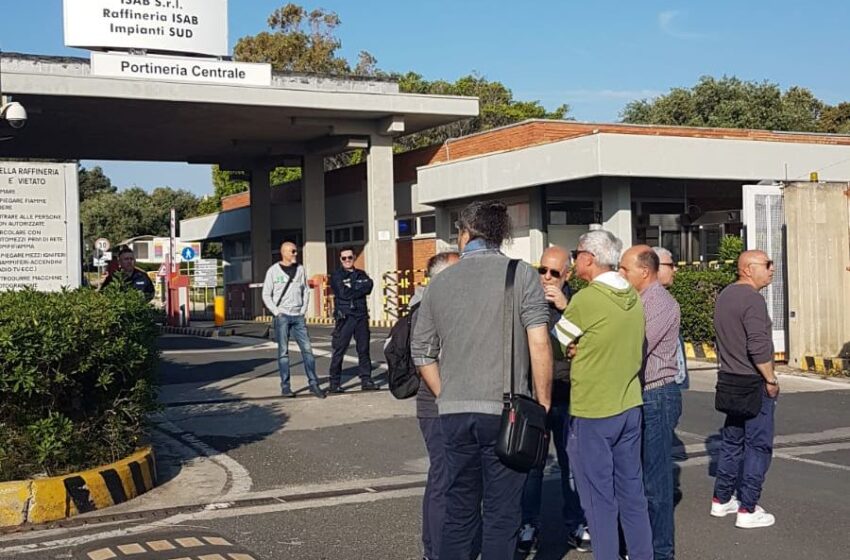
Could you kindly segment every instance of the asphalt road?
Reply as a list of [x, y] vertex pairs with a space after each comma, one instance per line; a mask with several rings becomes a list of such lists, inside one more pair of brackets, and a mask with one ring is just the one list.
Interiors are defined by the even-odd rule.
[[[274, 345], [251, 339], [205, 339], [167, 335], [160, 340], [163, 349], [161, 401], [166, 405], [154, 431], [161, 485], [154, 491], [132, 502], [73, 521], [68, 527], [55, 527], [27, 533], [0, 534], [0, 558], [85, 558], [86, 551], [117, 542], [168, 540], [175, 529], [201, 535], [218, 535], [256, 558], [301, 560], [363, 558], [400, 560], [421, 558], [419, 535], [421, 494], [427, 463], [411, 401], [395, 401], [387, 391], [360, 394], [356, 377], [351, 378], [348, 393], [321, 401], [304, 392], [293, 400], [279, 398]], [[734, 528], [734, 518], [716, 519], [708, 516], [713, 470], [712, 454], [722, 417], [713, 410], [713, 371], [709, 364], [693, 364], [694, 387], [684, 395], [684, 411], [679, 434], [683, 447], [679, 473], [682, 498], [676, 509], [678, 559], [751, 559], [846, 558], [849, 541], [845, 525], [850, 516], [850, 384], [785, 375], [778, 413], [776, 451], [761, 503], [778, 517], [772, 528], [747, 531]], [[560, 522], [557, 467], [547, 474], [544, 496], [544, 526], [538, 559], [591, 558], [567, 548]], [[329, 329], [312, 328], [320, 377], [327, 374], [330, 338]], [[375, 377], [380, 380], [383, 334], [375, 332], [372, 347]], [[307, 386], [295, 351], [293, 389]], [[348, 375], [355, 376], [356, 356], [351, 348], [346, 366]], [[150, 554], [144, 558], [175, 558]]]

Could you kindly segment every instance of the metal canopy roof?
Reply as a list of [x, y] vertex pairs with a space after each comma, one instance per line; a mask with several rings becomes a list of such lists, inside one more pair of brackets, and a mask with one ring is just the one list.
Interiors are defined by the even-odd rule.
[[479, 114], [477, 98], [398, 93], [398, 85], [387, 81], [276, 74], [271, 87], [256, 87], [92, 77], [87, 59], [2, 54], [2, 90], [26, 107], [29, 117], [25, 128], [13, 131], [4, 125], [3, 135], [15, 137], [0, 144], [0, 157], [161, 161], [177, 161], [242, 165], [264, 161], [273, 164], [309, 153], [332, 153], [366, 145], [370, 134], [396, 135], [412, 133]]

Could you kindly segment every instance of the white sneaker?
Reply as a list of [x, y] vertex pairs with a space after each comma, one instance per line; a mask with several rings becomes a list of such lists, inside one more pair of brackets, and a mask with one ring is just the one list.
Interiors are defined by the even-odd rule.
[[733, 496], [727, 503], [720, 503], [713, 500], [711, 506], [710, 515], [716, 517], [724, 517], [730, 514], [737, 513], [740, 507], [740, 502]]
[[736, 527], [748, 529], [749, 528], [758, 528], [773, 526], [775, 522], [775, 516], [766, 512], [762, 507], [757, 505], [754, 512], [737, 512]]

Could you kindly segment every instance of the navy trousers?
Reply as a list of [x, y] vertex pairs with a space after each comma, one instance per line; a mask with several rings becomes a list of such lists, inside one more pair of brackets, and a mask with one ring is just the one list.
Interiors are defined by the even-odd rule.
[[362, 380], [371, 379], [370, 334], [368, 322], [368, 316], [349, 316], [342, 320], [337, 322], [332, 335], [332, 356], [329, 371], [329, 381], [331, 385], [339, 385], [341, 381], [341, 372], [343, 359], [353, 336], [355, 341], [359, 365], [359, 375]]
[[445, 455], [445, 443], [439, 418], [419, 418], [419, 426], [424, 439], [430, 463], [422, 506], [422, 538], [424, 557], [430, 560], [438, 560], [441, 542], [446, 503], [446, 494], [448, 483]]
[[741, 507], [752, 513], [760, 498], [763, 484], [772, 459], [774, 432], [774, 417], [777, 400], [769, 397], [763, 393], [761, 410], [755, 418], [747, 419], [727, 415], [724, 427], [721, 431], [722, 438], [713, 496], [723, 503], [728, 502], [736, 488]]
[[475, 413], [448, 414], [440, 417], [445, 444], [445, 453], [448, 484], [445, 521], [439, 556], [440, 560], [468, 560], [473, 557], [478, 526], [482, 527], [481, 560], [513, 560], [521, 518], [520, 502], [526, 475], [508, 468], [497, 457], [494, 450], [500, 426], [500, 416]]
[[593, 540], [593, 556], [595, 560], [619, 560], [619, 544], [618, 521], [622, 528], [630, 560], [653, 560], [652, 537], [644, 488], [641, 464], [641, 444], [642, 414], [639, 406], [612, 417], [596, 419], [572, 417], [568, 434], [568, 451], [581, 502]]

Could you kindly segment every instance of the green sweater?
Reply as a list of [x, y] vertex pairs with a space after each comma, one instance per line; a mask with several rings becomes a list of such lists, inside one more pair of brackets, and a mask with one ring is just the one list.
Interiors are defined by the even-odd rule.
[[641, 368], [644, 337], [644, 314], [639, 295], [624, 279], [614, 272], [601, 274], [573, 297], [563, 315], [551, 332], [563, 347], [577, 340], [576, 355], [572, 362], [571, 377], [570, 415], [583, 418], [605, 418], [617, 415], [631, 408], [643, 405], [639, 372]]

